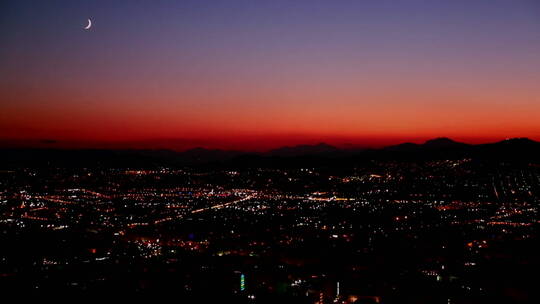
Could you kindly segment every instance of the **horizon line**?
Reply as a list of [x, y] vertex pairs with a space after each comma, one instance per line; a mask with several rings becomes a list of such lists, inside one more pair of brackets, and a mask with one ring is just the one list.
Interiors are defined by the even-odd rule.
[[[417, 140], [409, 140], [397, 141], [394, 143], [379, 145], [373, 145], [357, 143], [349, 143], [333, 144], [323, 140], [317, 141], [309, 141], [290, 144], [276, 145], [262, 149], [226, 148], [204, 144], [193, 144], [180, 148], [175, 148], [173, 141], [176, 141], [176, 145], [182, 144], [182, 141], [196, 141], [198, 140], [180, 139], [158, 139], [109, 141], [103, 140], [87, 141], [46, 139], [18, 139], [0, 138], [0, 149], [15, 149], [72, 150], [156, 150], [183, 152], [198, 149], [242, 152], [253, 153], [262, 153], [284, 148], [296, 148], [294, 147], [325, 145], [333, 147], [340, 150], [369, 149], [378, 149], [405, 144], [414, 144], [421, 145], [427, 142], [440, 139], [447, 139], [457, 143], [472, 145], [494, 144], [508, 140], [525, 139], [538, 142], [537, 139], [525, 136], [509, 137], [471, 142], [456, 140], [451, 137], [443, 136], [438, 136], [427, 139]], [[152, 142], [156, 145], [151, 147]], [[166, 142], [169, 141], [168, 148]]]

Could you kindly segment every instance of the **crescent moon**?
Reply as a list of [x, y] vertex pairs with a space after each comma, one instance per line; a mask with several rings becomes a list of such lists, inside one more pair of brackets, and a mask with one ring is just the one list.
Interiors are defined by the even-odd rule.
[[92, 23], [91, 19], [88, 19], [88, 25], [85, 27], [83, 28], [86, 30], [90, 29], [92, 25]]

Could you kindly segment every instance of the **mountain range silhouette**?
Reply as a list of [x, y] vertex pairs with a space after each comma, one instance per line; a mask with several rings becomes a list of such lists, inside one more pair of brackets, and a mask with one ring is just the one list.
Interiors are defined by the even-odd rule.
[[0, 167], [5, 168], [43, 166], [71, 167], [86, 166], [127, 167], [150, 166], [214, 165], [239, 166], [277, 166], [282, 165], [287, 166], [296, 164], [301, 165], [309, 164], [314, 166], [323, 165], [349, 165], [368, 160], [421, 160], [471, 158], [481, 160], [540, 161], [540, 142], [525, 138], [514, 138], [492, 143], [475, 145], [458, 142], [445, 137], [441, 137], [429, 140], [421, 144], [405, 143], [385, 147], [378, 149], [340, 148], [324, 143], [283, 147], [264, 152], [251, 152], [230, 150], [208, 149], [199, 147], [180, 152], [169, 150], [142, 150], [72, 149], [26, 148], [8, 148], [0, 149]]

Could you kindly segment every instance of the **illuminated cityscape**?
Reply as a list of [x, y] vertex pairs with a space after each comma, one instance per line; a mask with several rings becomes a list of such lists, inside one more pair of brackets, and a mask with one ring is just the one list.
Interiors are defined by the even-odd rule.
[[1, 0], [0, 11], [0, 294], [6, 304], [35, 296], [38, 301], [79, 301], [171, 303], [278, 304], [539, 304], [540, 236], [540, 0], [60, 0]]
[[41, 292], [117, 292], [175, 294], [179, 298], [195, 300], [212, 296], [244, 303], [269, 303], [275, 301], [299, 303], [485, 303], [502, 299], [518, 302], [532, 299], [535, 282], [527, 279], [535, 275], [538, 261], [538, 210], [540, 199], [540, 167], [537, 163], [458, 159], [392, 160], [364, 160], [361, 165], [305, 166], [300, 165], [247, 167], [229, 165], [138, 168], [81, 167], [61, 168], [7, 168], [0, 172], [0, 200], [2, 243], [1, 286], [10, 290]]

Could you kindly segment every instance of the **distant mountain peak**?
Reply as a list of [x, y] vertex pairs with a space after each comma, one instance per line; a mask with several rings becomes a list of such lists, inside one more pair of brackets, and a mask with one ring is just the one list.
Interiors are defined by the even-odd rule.
[[438, 137], [426, 141], [424, 144], [441, 143], [455, 143], [457, 142], [447, 137]]
[[433, 148], [446, 148], [457, 147], [466, 146], [467, 144], [455, 141], [449, 138], [445, 137], [440, 137], [429, 140], [427, 140], [423, 145], [423, 146]]
[[516, 138], [508, 138], [500, 142], [501, 143], [537, 143], [539, 142], [530, 139], [526, 137], [518, 137]]
[[389, 151], [400, 152], [419, 152], [427, 150], [451, 149], [462, 148], [470, 145], [464, 143], [458, 142], [446, 137], [439, 137], [425, 141], [423, 144], [417, 144], [408, 142], [383, 148], [383, 150]]
[[282, 156], [296, 156], [318, 154], [322, 154], [334, 152], [339, 151], [340, 149], [331, 145], [322, 142], [317, 144], [311, 145], [307, 145], [287, 146], [271, 150], [267, 153], [271, 155]]
[[521, 137], [517, 138], [508, 138], [504, 140], [494, 143], [490, 144], [486, 144], [483, 146], [489, 146], [489, 145], [501, 147], [505, 149], [528, 149], [532, 147], [540, 147], [540, 142], [524, 137]]

